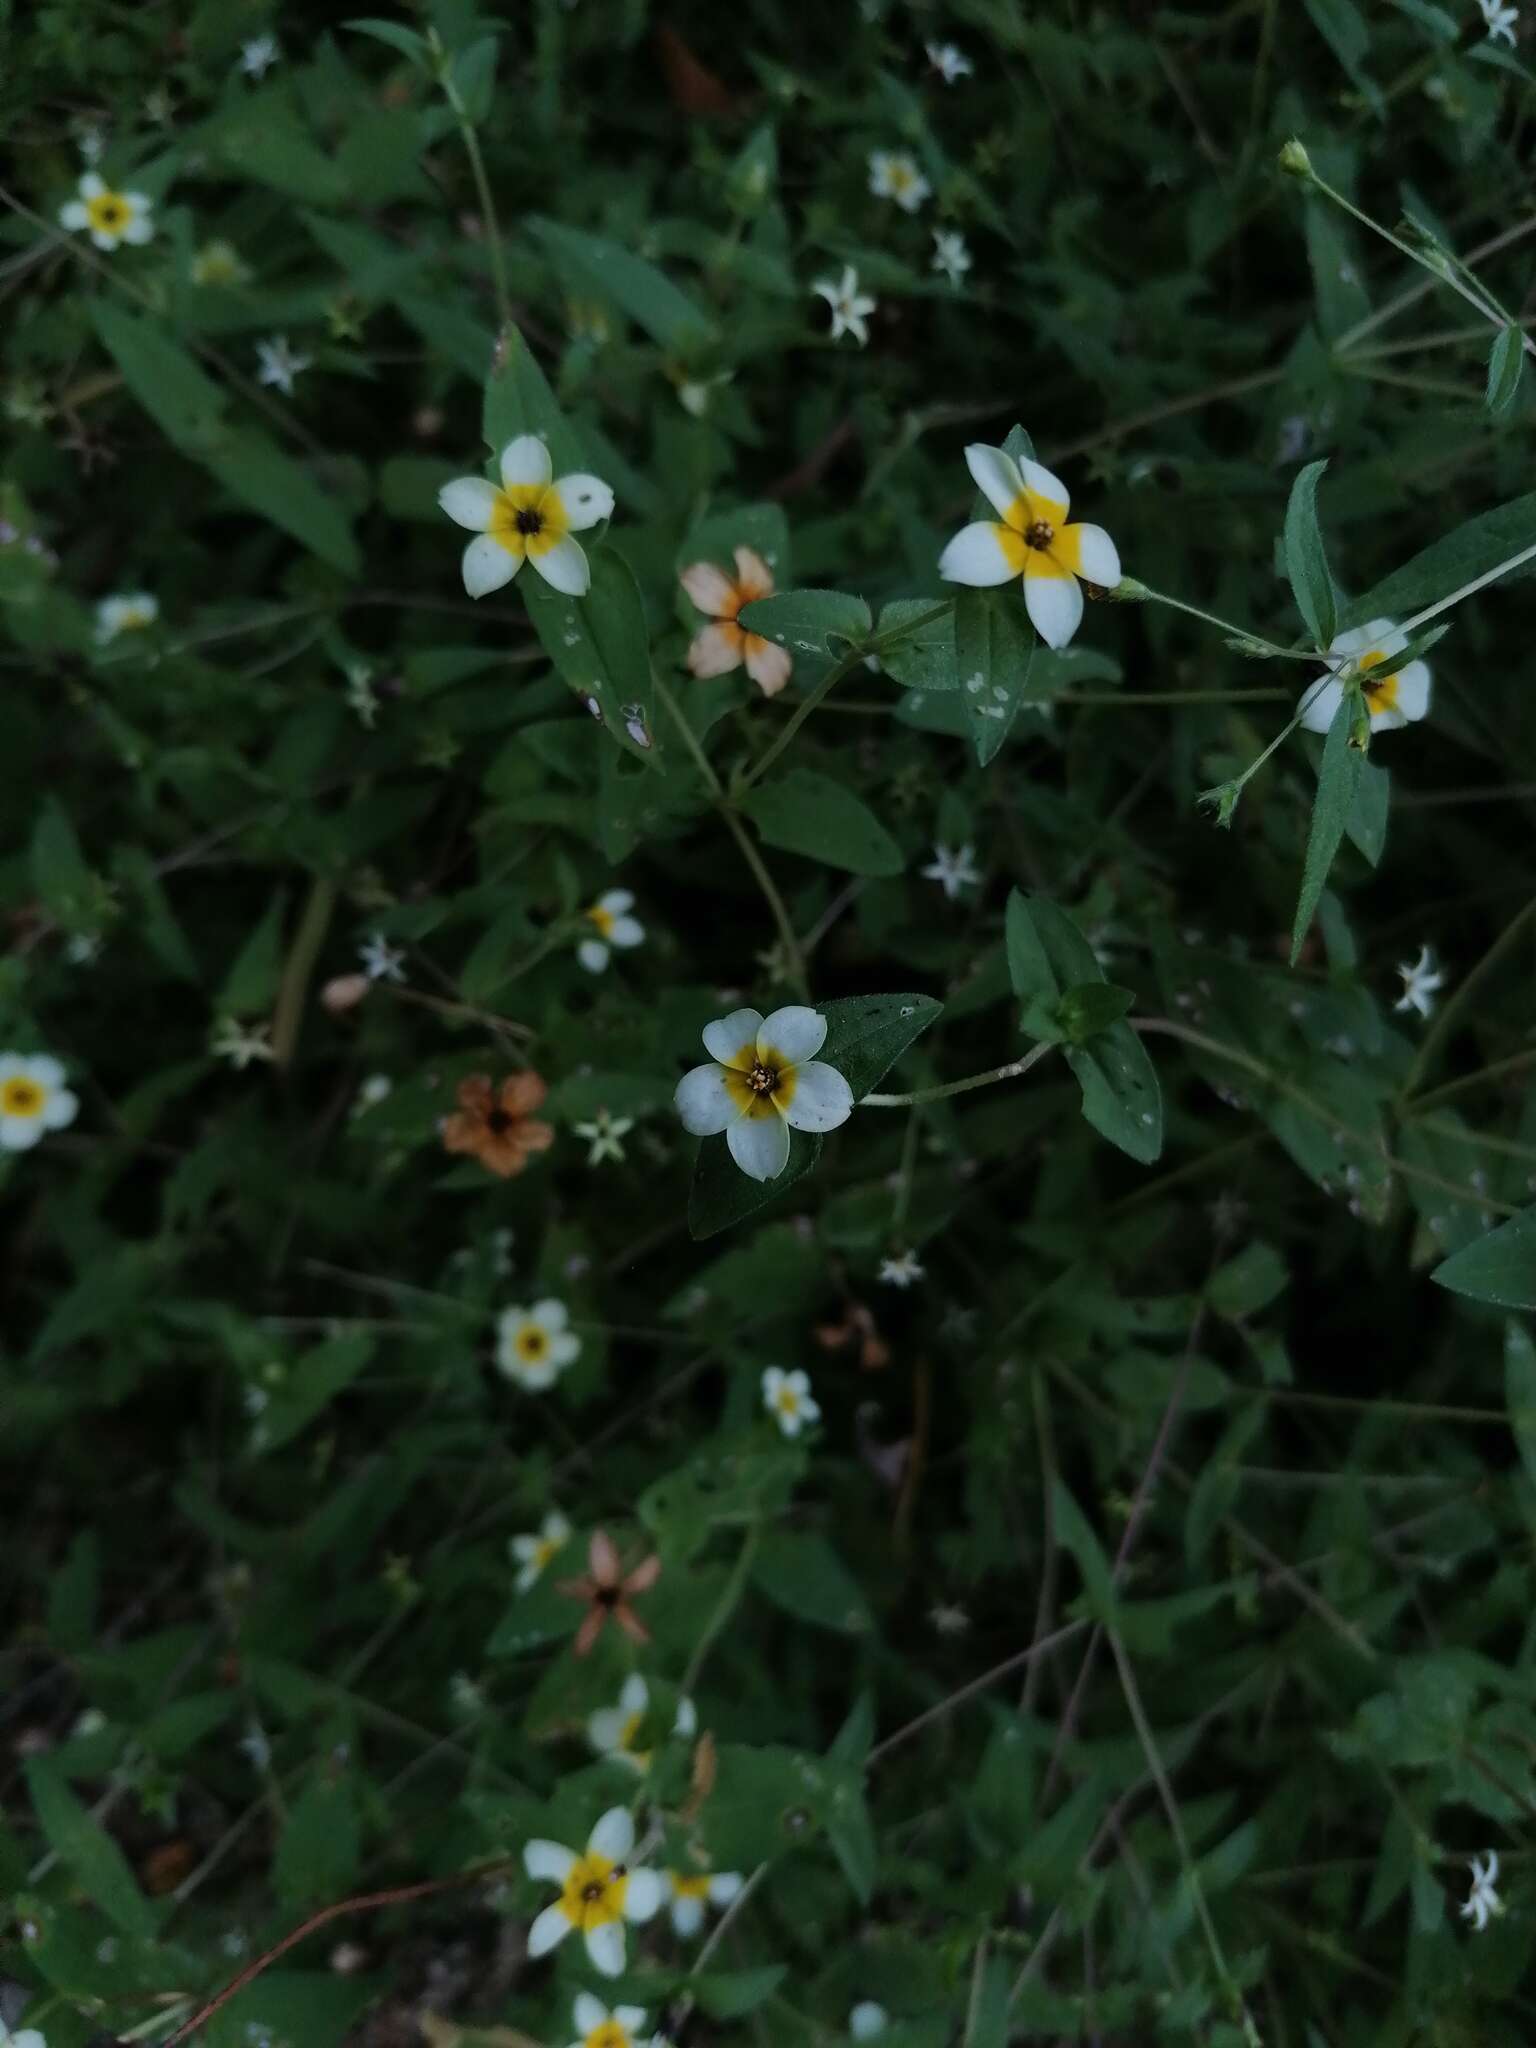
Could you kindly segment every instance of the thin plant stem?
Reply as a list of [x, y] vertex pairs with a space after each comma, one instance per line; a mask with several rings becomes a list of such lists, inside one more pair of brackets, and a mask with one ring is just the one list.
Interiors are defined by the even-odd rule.
[[718, 807], [721, 816], [751, 870], [773, 918], [784, 950], [786, 970], [791, 982], [803, 997], [808, 997], [809, 983], [796, 932], [781, 894], [742, 820], [730, 805], [722, 802]]
[[1263, 636], [1168, 594], [1143, 586], [1139, 601], [1161, 604], [1184, 613], [1216, 627], [1227, 635], [1262, 647], [1269, 656], [1314, 662], [1320, 657], [1312, 651], [1283, 648]]
[[1020, 1059], [997, 1068], [956, 1081], [902, 1094], [869, 1094], [860, 1099], [859, 1107], [906, 1108], [937, 1101], [1024, 1074], [1054, 1049], [1050, 1043], [1040, 1043]]
[[1536, 896], [1518, 911], [1445, 1003], [1418, 1047], [1398, 1100], [1406, 1102], [1454, 1031], [1471, 998], [1488, 975], [1504, 958], [1536, 914]]
[[1462, 601], [1466, 597], [1494, 582], [1512, 570], [1536, 558], [1536, 544], [1533, 544], [1414, 615], [1399, 627], [1398, 631], [1405, 636], [1421, 625]]
[[452, 75], [451, 60], [443, 53], [438, 57], [438, 79], [455, 120], [471, 167], [481, 210], [484, 241], [487, 249], [500, 326], [505, 330], [515, 325], [497, 211], [477, 134]]
[[685, 1698], [692, 1695], [705, 1662], [714, 1643], [728, 1624], [745, 1590], [760, 1536], [760, 1522], [755, 1518], [748, 1526], [734, 1566], [715, 1609], [708, 1620], [691, 1655], [679, 1690]]
[[1438, 1088], [1412, 1098], [1405, 1106], [1405, 1110], [1411, 1110], [1415, 1116], [1432, 1105], [1437, 1105], [1460, 1093], [1502, 1078], [1513, 1072], [1536, 1063], [1536, 1050], [1528, 1049], [1489, 1064], [1471, 1075], [1463, 1076]]
[[[1439, 272], [1433, 272], [1426, 278], [1411, 284], [1333, 341], [1335, 354], [1349, 351], [1356, 342], [1430, 293], [1439, 277]], [[1536, 213], [1471, 250], [1465, 261], [1468, 266], [1498, 252], [1536, 232]]]
[[273, 1060], [280, 1069], [289, 1065], [294, 1055], [309, 983], [339, 897], [336, 883], [328, 877], [316, 878], [286, 961], [274, 1009], [272, 1028]]

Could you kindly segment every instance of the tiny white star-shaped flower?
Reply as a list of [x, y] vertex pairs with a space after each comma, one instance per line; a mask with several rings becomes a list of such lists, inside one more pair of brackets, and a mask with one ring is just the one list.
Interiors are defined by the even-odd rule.
[[766, 1369], [762, 1375], [761, 1388], [763, 1404], [786, 1437], [794, 1438], [805, 1427], [819, 1420], [821, 1411], [811, 1393], [809, 1377], [803, 1370], [787, 1371], [775, 1366]]
[[930, 65], [939, 75], [945, 84], [952, 86], [961, 78], [971, 75], [974, 68], [971, 61], [953, 44], [941, 44], [930, 42], [924, 45]]
[[405, 955], [402, 950], [393, 946], [379, 933], [373, 933], [358, 949], [358, 955], [368, 979], [399, 983], [405, 980], [404, 965]]
[[849, 2014], [848, 2032], [855, 2041], [870, 2040], [884, 2033], [889, 2025], [889, 2016], [884, 2007], [872, 2000], [865, 2000], [857, 2004]]
[[831, 310], [831, 339], [835, 342], [845, 334], [851, 334], [859, 346], [866, 346], [868, 341], [867, 317], [876, 311], [878, 302], [872, 295], [859, 293], [858, 273], [852, 265], [845, 265], [841, 279], [824, 278], [813, 285], [812, 293], [826, 300]]
[[574, 1134], [589, 1141], [588, 1164], [594, 1166], [608, 1159], [621, 1163], [625, 1157], [622, 1140], [635, 1127], [633, 1117], [613, 1117], [605, 1107], [599, 1109], [591, 1120], [573, 1125]]
[[294, 352], [285, 335], [279, 334], [256, 343], [258, 385], [275, 387], [286, 396], [292, 396], [296, 377], [312, 365], [312, 359]]
[[909, 152], [876, 151], [870, 154], [868, 162], [870, 192], [878, 197], [889, 198], [905, 212], [916, 213], [931, 195], [932, 187]]
[[1503, 4], [1501, 0], [1478, 0], [1485, 26], [1487, 40], [1492, 41], [1503, 39], [1513, 49], [1516, 45], [1515, 26], [1518, 20], [1517, 8]]
[[969, 843], [953, 851], [938, 843], [934, 849], [934, 861], [920, 872], [923, 878], [938, 882], [947, 900], [957, 900], [962, 888], [978, 884], [981, 878], [975, 866], [975, 848]]
[[1482, 1857], [1470, 1858], [1471, 1884], [1468, 1900], [1459, 1908], [1461, 1917], [1471, 1920], [1475, 1932], [1483, 1931], [1491, 1918], [1502, 1914], [1504, 1907], [1496, 1889], [1500, 1861], [1498, 1851], [1490, 1850]]
[[964, 1609], [956, 1604], [940, 1602], [930, 1609], [928, 1618], [933, 1629], [939, 1634], [945, 1636], [956, 1636], [964, 1633], [970, 1628], [970, 1618]]
[[270, 68], [280, 60], [281, 50], [276, 38], [268, 32], [242, 42], [238, 67], [249, 77], [260, 80]]
[[878, 1277], [881, 1282], [905, 1290], [925, 1277], [925, 1270], [915, 1253], [908, 1250], [881, 1261]]
[[956, 230], [933, 230], [935, 251], [929, 268], [945, 275], [954, 287], [959, 287], [965, 274], [972, 268], [972, 259], [964, 235]]
[[1444, 984], [1445, 976], [1438, 969], [1431, 949], [1426, 944], [1415, 961], [1398, 965], [1396, 971], [1403, 981], [1403, 993], [1393, 1006], [1395, 1011], [1415, 1010], [1422, 1018], [1428, 1019], [1434, 1006], [1434, 997]]
[[265, 1025], [246, 1027], [233, 1018], [225, 1018], [218, 1021], [210, 1043], [210, 1052], [216, 1057], [225, 1058], [238, 1070], [243, 1070], [256, 1061], [273, 1061], [275, 1053], [269, 1041], [269, 1027]]

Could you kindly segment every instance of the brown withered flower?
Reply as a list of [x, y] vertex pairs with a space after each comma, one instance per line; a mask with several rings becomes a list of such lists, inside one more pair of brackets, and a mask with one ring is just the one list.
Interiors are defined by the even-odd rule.
[[862, 1371], [876, 1371], [890, 1365], [890, 1349], [881, 1335], [873, 1313], [861, 1302], [849, 1297], [843, 1322], [818, 1325], [815, 1331], [816, 1340], [826, 1350], [835, 1351], [857, 1344], [860, 1367]]
[[589, 1573], [580, 1578], [558, 1582], [556, 1589], [561, 1595], [589, 1603], [572, 1646], [577, 1657], [589, 1654], [610, 1617], [636, 1644], [650, 1641], [649, 1633], [629, 1604], [631, 1599], [653, 1588], [662, 1570], [660, 1558], [653, 1554], [626, 1574], [622, 1574], [618, 1551], [605, 1530], [597, 1529], [590, 1538], [588, 1556]]
[[533, 1154], [547, 1150], [554, 1141], [554, 1129], [531, 1114], [543, 1103], [548, 1090], [542, 1078], [530, 1070], [509, 1076], [497, 1088], [487, 1075], [472, 1075], [459, 1084], [457, 1092], [458, 1109], [446, 1118], [441, 1137], [447, 1152], [472, 1155], [491, 1172], [505, 1179], [521, 1174]]

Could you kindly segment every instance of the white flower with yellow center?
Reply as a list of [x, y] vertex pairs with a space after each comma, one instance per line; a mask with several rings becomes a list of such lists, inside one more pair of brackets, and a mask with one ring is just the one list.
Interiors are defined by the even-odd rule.
[[723, 1908], [735, 1900], [743, 1888], [743, 1875], [732, 1872], [687, 1872], [670, 1870], [664, 1873], [670, 1897], [670, 1917], [674, 1930], [682, 1938], [692, 1938], [703, 1928], [707, 1905]]
[[932, 187], [910, 153], [878, 151], [870, 154], [868, 162], [870, 192], [876, 196], [890, 199], [904, 211], [915, 213], [931, 195]]
[[248, 281], [251, 273], [232, 243], [221, 238], [208, 243], [193, 256], [190, 267], [191, 282], [197, 286], [234, 286]]
[[569, 1541], [573, 1532], [570, 1522], [557, 1510], [552, 1510], [544, 1517], [537, 1534], [519, 1534], [510, 1539], [511, 1556], [519, 1567], [515, 1584], [518, 1592], [528, 1592], [540, 1578], [553, 1560]]
[[579, 1337], [568, 1329], [569, 1313], [562, 1301], [550, 1298], [535, 1303], [531, 1308], [511, 1307], [498, 1316], [496, 1362], [501, 1374], [526, 1389], [536, 1391], [548, 1389], [579, 1354], [581, 1347]]
[[609, 2009], [590, 1993], [583, 1992], [576, 1995], [573, 2008], [573, 2017], [578, 2037], [570, 2048], [641, 2048], [638, 2037], [646, 2019], [644, 2009], [631, 2006], [619, 2006]]
[[583, 597], [591, 584], [585, 551], [572, 536], [609, 518], [615, 505], [612, 489], [593, 474], [574, 473], [554, 481], [548, 448], [536, 435], [522, 435], [510, 442], [500, 454], [501, 488], [481, 478], [456, 478], [439, 492], [440, 507], [457, 524], [478, 536], [466, 546], [462, 566], [465, 589], [476, 599], [506, 586], [528, 559], [547, 583], [566, 596]]
[[868, 343], [867, 317], [876, 311], [878, 302], [872, 295], [860, 293], [857, 270], [846, 264], [840, 279], [825, 278], [813, 284], [812, 293], [825, 299], [831, 311], [830, 339], [835, 343], [846, 333], [852, 334], [857, 344], [862, 347]]
[[159, 615], [158, 600], [150, 593], [141, 592], [113, 596], [101, 599], [96, 608], [96, 641], [104, 646], [125, 632], [144, 630], [154, 624]]
[[60, 225], [71, 231], [88, 231], [96, 248], [111, 252], [121, 244], [142, 245], [153, 239], [154, 229], [151, 218], [152, 200], [141, 192], [120, 192], [109, 188], [99, 174], [90, 170], [78, 180], [77, 198], [67, 203], [59, 213]]
[[712, 1063], [692, 1069], [678, 1084], [674, 1102], [686, 1130], [701, 1137], [725, 1132], [731, 1157], [743, 1172], [757, 1181], [773, 1180], [783, 1171], [789, 1156], [791, 1129], [815, 1133], [830, 1131], [847, 1120], [854, 1106], [852, 1091], [840, 1072], [814, 1057], [826, 1039], [827, 1021], [808, 1006], [786, 1006], [766, 1017], [745, 1007], [707, 1026], [701, 1036]]
[[[1407, 639], [1391, 620], [1381, 618], [1337, 636], [1330, 644], [1329, 655], [1349, 658], [1349, 664], [1359, 677], [1372, 732], [1397, 729], [1423, 718], [1429, 709], [1432, 677], [1428, 664], [1418, 659], [1397, 670], [1391, 658], [1405, 650]], [[1336, 672], [1328, 672], [1310, 685], [1301, 700], [1301, 725], [1308, 731], [1327, 733], [1345, 692]]]
[[584, 939], [577, 946], [577, 958], [582, 967], [593, 973], [603, 972], [614, 948], [627, 949], [639, 946], [645, 939], [644, 927], [630, 914], [634, 903], [633, 893], [622, 888], [606, 892], [584, 911], [583, 915], [593, 928], [595, 936]]
[[536, 1958], [549, 1952], [576, 1929], [582, 1933], [590, 1962], [603, 1976], [619, 1976], [625, 1964], [625, 1922], [640, 1924], [652, 1918], [662, 1903], [662, 1883], [656, 1871], [627, 1867], [634, 1848], [634, 1822], [627, 1810], [614, 1807], [599, 1819], [582, 1853], [541, 1838], [526, 1843], [523, 1862], [529, 1876], [558, 1884], [561, 1896], [537, 1916], [528, 1935], [528, 1954]]
[[[588, 1719], [587, 1732], [592, 1748], [604, 1757], [622, 1762], [642, 1774], [649, 1772], [653, 1751], [641, 1747], [639, 1733], [649, 1708], [649, 1692], [645, 1679], [635, 1673], [624, 1683], [617, 1705], [594, 1712]], [[691, 1737], [697, 1730], [697, 1716], [692, 1700], [680, 1698], [671, 1733], [676, 1736]]]
[[1066, 487], [1048, 469], [1028, 459], [1019, 464], [1001, 448], [974, 443], [966, 448], [966, 462], [974, 481], [1000, 515], [1000, 521], [978, 521], [964, 527], [947, 545], [938, 563], [941, 577], [967, 586], [990, 587], [1023, 577], [1026, 611], [1040, 636], [1053, 650], [1069, 644], [1081, 620], [1084, 602], [1079, 579], [1110, 590], [1122, 580], [1119, 556], [1112, 539], [1100, 525], [1068, 523], [1070, 500]]
[[809, 1376], [802, 1370], [787, 1372], [776, 1366], [765, 1369], [761, 1382], [762, 1402], [786, 1437], [794, 1438], [805, 1427], [819, 1421], [821, 1410], [811, 1394]]
[[63, 1129], [73, 1122], [79, 1109], [78, 1098], [64, 1086], [65, 1074], [62, 1064], [50, 1055], [0, 1054], [0, 1151], [21, 1151], [35, 1146], [46, 1132]]

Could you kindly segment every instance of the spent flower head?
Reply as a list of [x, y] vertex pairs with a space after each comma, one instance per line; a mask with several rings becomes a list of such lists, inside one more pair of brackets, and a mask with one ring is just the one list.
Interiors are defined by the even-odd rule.
[[637, 1645], [650, 1641], [649, 1632], [632, 1608], [631, 1601], [652, 1589], [662, 1572], [661, 1558], [652, 1553], [626, 1573], [622, 1568], [618, 1550], [605, 1530], [596, 1529], [589, 1538], [587, 1574], [561, 1583], [555, 1588], [561, 1595], [586, 1602], [589, 1608], [578, 1629], [573, 1646], [576, 1656], [588, 1655], [610, 1619]]
[[695, 563], [680, 571], [679, 580], [692, 603], [710, 621], [695, 633], [687, 655], [689, 670], [701, 679], [723, 675], [743, 666], [765, 696], [773, 697], [787, 684], [793, 661], [786, 649], [743, 627], [737, 617], [743, 605], [772, 595], [776, 586], [769, 566], [754, 549], [741, 544], [734, 549], [735, 577], [708, 560]]
[[554, 1128], [533, 1116], [548, 1094], [541, 1076], [527, 1069], [494, 1085], [489, 1076], [476, 1073], [460, 1083], [456, 1092], [458, 1108], [443, 1121], [442, 1142], [447, 1152], [472, 1156], [499, 1178], [512, 1178], [524, 1171], [533, 1155], [548, 1149], [554, 1142]]

